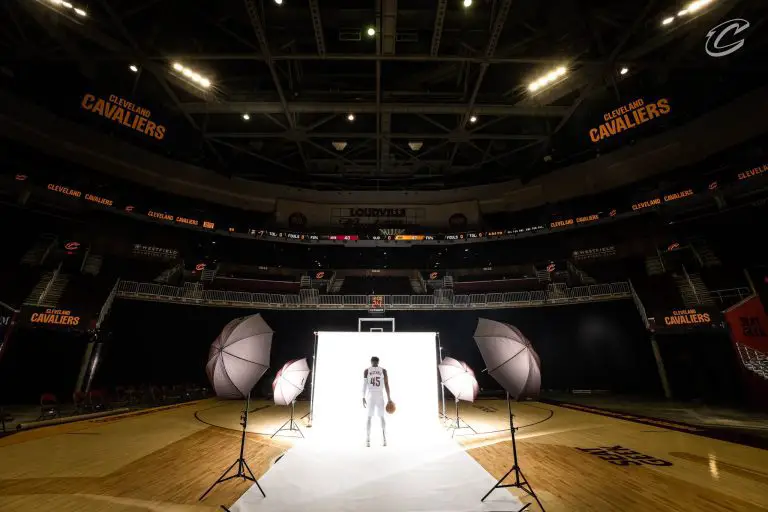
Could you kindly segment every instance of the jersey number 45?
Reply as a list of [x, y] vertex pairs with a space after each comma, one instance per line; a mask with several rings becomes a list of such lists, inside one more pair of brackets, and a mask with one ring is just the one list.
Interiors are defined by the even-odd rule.
[[380, 376], [376, 376], [374, 377], [372, 376], [369, 381], [370, 385], [373, 386], [379, 387], [381, 384], [380, 380]]

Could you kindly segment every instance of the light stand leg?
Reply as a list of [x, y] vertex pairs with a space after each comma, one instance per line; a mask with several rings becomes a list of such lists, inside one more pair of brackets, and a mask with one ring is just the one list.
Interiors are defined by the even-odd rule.
[[[496, 489], [514, 487], [520, 489], [532, 497], [543, 511], [545, 510], [539, 499], [530, 484], [525, 477], [519, 466], [517, 456], [515, 430], [513, 422], [513, 418], [509, 393], [507, 393], [507, 401], [513, 452], [513, 467], [480, 499], [483, 501]], [[515, 482], [510, 484], [504, 484], [502, 483], [513, 471], [515, 475]], [[532, 504], [528, 503], [517, 512], [522, 512]]]
[[477, 431], [467, 423], [461, 419], [459, 412], [459, 401], [457, 398], [455, 401], [455, 419], [451, 419], [448, 428], [452, 430], [452, 437], [456, 436], [456, 431], [468, 429], [472, 431], [473, 434], [477, 434]]
[[[254, 482], [263, 496], [266, 497], [264, 492], [252, 471], [248, 465], [244, 457], [245, 453], [244, 451], [248, 418], [248, 414], [250, 402], [250, 391], [246, 398], [246, 403], [242, 418], [242, 431], [239, 457], [203, 494], [199, 499], [201, 501], [220, 483], [236, 478], [240, 478]], [[236, 466], [238, 471], [233, 475], [227, 476]]]
[[[298, 432], [299, 436], [288, 436], [291, 437], [299, 437], [304, 438], [303, 434], [294, 419], [295, 401], [291, 403], [291, 414], [290, 419], [283, 424], [277, 431], [270, 436], [272, 439], [282, 431], [294, 431]], [[288, 425], [288, 428], [285, 426]]]

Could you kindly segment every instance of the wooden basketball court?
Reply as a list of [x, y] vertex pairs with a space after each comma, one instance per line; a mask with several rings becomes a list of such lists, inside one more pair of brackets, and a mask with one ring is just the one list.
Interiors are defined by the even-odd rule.
[[[0, 438], [0, 511], [54, 510], [59, 511], [213, 511], [234, 503], [251, 485], [237, 480], [220, 485], [201, 503], [197, 497], [235, 460], [239, 450], [239, 413], [242, 403], [205, 400], [172, 407], [37, 429]], [[513, 405], [518, 432], [518, 450], [522, 468], [548, 511], [643, 511], [647, 510], [768, 511], [768, 452], [687, 432], [536, 402]], [[467, 430], [457, 432], [455, 438], [493, 477], [501, 477], [511, 465], [511, 445], [508, 432], [497, 432], [507, 425], [506, 402], [485, 399], [474, 404], [462, 404], [462, 418], [480, 434], [473, 435]], [[265, 402], [253, 402], [245, 458], [259, 477], [295, 442], [284, 438], [269, 438], [288, 418], [288, 410]], [[296, 406], [297, 417], [307, 413], [307, 402]]]

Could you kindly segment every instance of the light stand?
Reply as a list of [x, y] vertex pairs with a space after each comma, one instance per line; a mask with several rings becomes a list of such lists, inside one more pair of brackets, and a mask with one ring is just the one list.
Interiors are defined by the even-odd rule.
[[[277, 435], [282, 431], [297, 432], [301, 438], [304, 438], [303, 434], [299, 428], [298, 424], [294, 421], [295, 399], [291, 404], [291, 414], [290, 419], [283, 424], [270, 438], [273, 438]], [[287, 436], [290, 437], [298, 437], [296, 436]], [[286, 429], [286, 424], [288, 426]]]
[[[442, 411], [440, 414], [440, 420], [444, 423], [451, 419], [446, 415], [445, 394], [445, 387], [441, 379], [440, 385], [442, 409]], [[443, 349], [441, 345], [439, 333], [435, 333], [436, 335], [437, 345], [438, 349], [437, 360], [438, 368], [442, 361], [442, 351]]]
[[[519, 466], [516, 447], [515, 428], [513, 424], [513, 418], [509, 393], [507, 393], [507, 398], [508, 410], [513, 452], [513, 465], [511, 469], [505, 473], [489, 491], [485, 495], [480, 501], [484, 501], [495, 489], [514, 487], [522, 490], [535, 499], [535, 500], [543, 512], [545, 510], [529, 482], [528, 482]], [[506, 484], [501, 484], [513, 471], [515, 475], [515, 479], [514, 483]], [[521, 512], [530, 506], [531, 502], [524, 506], [517, 512]]]
[[[250, 400], [250, 390], [246, 398], [245, 410], [241, 413], [242, 432], [239, 458], [211, 485], [199, 499], [201, 502], [215, 486], [223, 482], [236, 478], [240, 478], [254, 482], [264, 497], [266, 496], [263, 490], [260, 486], [252, 471], [248, 465], [244, 457], [244, 453], [248, 415]], [[234, 475], [227, 476], [230, 471], [237, 466], [237, 471]]]
[[452, 430], [452, 437], [454, 436], [457, 430], [470, 429], [474, 434], [478, 433], [468, 424], [462, 419], [460, 418], [459, 411], [459, 400], [457, 397], [455, 400], [455, 419], [451, 417], [450, 422], [451, 422], [447, 427]]
[[312, 373], [311, 371], [312, 378], [310, 394], [310, 406], [308, 415], [309, 417], [307, 428], [311, 428], [312, 426], [314, 416], [313, 415], [314, 410], [313, 406], [314, 404], [315, 372], [316, 356], [317, 352], [318, 340], [318, 333], [316, 330], [314, 333], [315, 340], [314, 343], [312, 363]]

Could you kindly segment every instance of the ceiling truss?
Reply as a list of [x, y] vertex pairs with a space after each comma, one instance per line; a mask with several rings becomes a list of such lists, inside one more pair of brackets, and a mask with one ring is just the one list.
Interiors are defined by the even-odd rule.
[[[146, 43], [146, 33], [138, 33], [139, 18], [168, 8], [174, 1], [109, 2], [101, 0], [92, 8], [101, 10], [114, 32], [105, 29], [107, 23], [76, 23], [53, 17], [33, 1], [19, 0], [4, 7], [12, 24], [2, 39], [6, 45], [26, 46], [28, 27], [19, 15], [27, 13], [62, 50], [48, 53], [47, 59], [75, 61], [85, 77], [98, 74], [99, 64], [126, 61], [142, 65], [138, 83], [151, 76], [162, 92], [160, 100], [180, 115], [200, 136], [202, 150], [224, 166], [243, 154], [270, 165], [273, 171], [242, 170], [243, 175], [265, 178], [265, 173], [289, 171], [292, 177], [368, 177], [372, 180], [431, 180], [434, 185], [451, 176], [492, 166], [501, 169], [523, 157], [528, 164], [515, 166], [532, 172], [551, 147], [555, 136], [569, 124], [585, 100], [611, 87], [618, 93], [615, 71], [619, 64], [638, 70], [655, 69], [663, 82], [710, 26], [688, 22], [675, 30], [658, 30], [643, 38], [635, 37], [663, 7], [658, 0], [628, 0], [634, 7], [588, 8], [589, 2], [578, 2], [582, 23], [564, 23], [565, 29], [550, 25], [530, 11], [538, 9], [512, 0], [477, 1], [477, 22], [465, 21], [453, 1], [437, 0], [430, 12], [395, 0], [365, 0], [357, 9], [345, 9], [336, 20], [331, 0], [308, 0], [308, 7], [274, 9], [271, 1], [242, 0], [240, 13], [230, 11], [230, 2], [200, 17], [228, 44], [169, 45], [165, 53], [160, 45]], [[168, 63], [176, 60], [220, 71], [223, 80], [214, 93], [193, 92], [168, 74]], [[566, 55], [570, 72], [567, 79], [534, 96], [526, 93], [524, 77], [561, 65]], [[353, 44], [342, 38], [345, 20], [359, 19], [359, 40]], [[685, 42], [659, 64], [656, 52], [677, 39]], [[741, 0], [712, 8], [712, 19], [728, 14]], [[363, 28], [368, 19], [377, 34], [369, 42]], [[25, 49], [7, 59], [24, 59], [37, 50]], [[240, 124], [245, 113], [256, 118], [250, 125]], [[84, 52], [85, 43], [102, 51]], [[346, 121], [349, 114], [357, 116], [354, 123]], [[305, 24], [288, 31], [298, 20]], [[344, 143], [341, 151], [333, 143]]]

